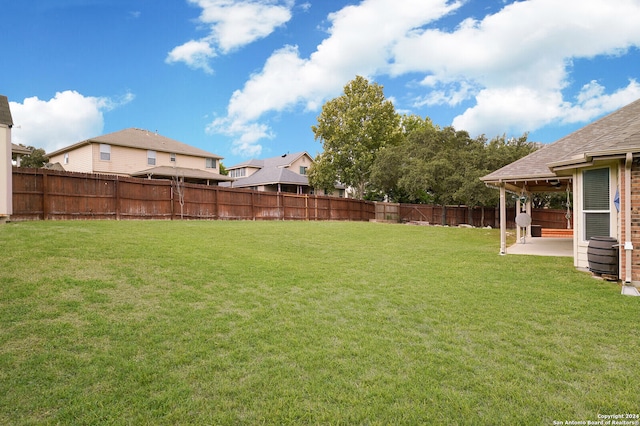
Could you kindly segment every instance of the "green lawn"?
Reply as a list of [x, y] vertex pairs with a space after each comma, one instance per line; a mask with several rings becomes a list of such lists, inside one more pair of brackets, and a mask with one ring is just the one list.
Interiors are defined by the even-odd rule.
[[136, 221], [16, 222], [0, 226], [0, 413], [0, 424], [470, 424], [551, 424], [555, 421], [598, 421], [598, 414], [640, 413], [640, 298], [621, 296], [618, 284], [593, 279], [573, 268], [571, 259], [498, 255], [499, 237], [497, 230], [440, 228], [364, 223], [320, 222]]

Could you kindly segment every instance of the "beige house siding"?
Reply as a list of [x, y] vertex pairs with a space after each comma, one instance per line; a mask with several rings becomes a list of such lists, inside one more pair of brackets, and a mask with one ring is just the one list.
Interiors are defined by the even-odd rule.
[[[219, 159], [215, 158], [215, 168], [206, 168], [206, 158], [180, 154], [175, 154], [176, 162], [171, 162], [171, 152], [155, 152], [156, 160], [155, 165], [148, 164], [148, 150], [110, 145], [110, 160], [100, 160], [100, 143], [91, 143], [51, 157], [50, 162], [59, 162], [66, 170], [71, 171], [89, 173], [98, 173], [122, 175], [127, 175], [154, 167], [163, 166], [174, 166], [201, 170], [214, 173], [219, 173]], [[68, 163], [64, 163], [65, 154], [68, 154]]]
[[102, 160], [100, 157], [100, 143], [91, 144], [93, 157], [93, 171], [97, 173], [114, 174], [127, 175], [148, 167], [154, 167], [147, 165], [147, 150], [110, 145], [110, 160]]
[[247, 177], [252, 175], [260, 170], [260, 169], [252, 167], [245, 167], [245, 176], [242, 177]]
[[303, 155], [298, 159], [292, 163], [288, 170], [290, 170], [295, 173], [300, 174], [300, 167], [304, 167], [308, 168], [310, 167], [312, 163], [307, 155]]
[[65, 163], [65, 154], [63, 153], [50, 157], [48, 162], [55, 163], [60, 163], [65, 170], [78, 172], [89, 173], [93, 171], [92, 165], [93, 159], [92, 149], [90, 145], [84, 145], [72, 151], [67, 152], [68, 156], [68, 163]]

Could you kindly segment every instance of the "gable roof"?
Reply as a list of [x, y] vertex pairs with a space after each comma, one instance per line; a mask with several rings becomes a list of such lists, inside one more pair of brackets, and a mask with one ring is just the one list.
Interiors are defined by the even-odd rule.
[[640, 153], [640, 98], [630, 104], [532, 153], [481, 178], [486, 183], [506, 181], [540, 179], [553, 179], [561, 175], [562, 169], [588, 166], [595, 157], [609, 157], [623, 155], [628, 152]]
[[6, 125], [12, 128], [13, 123], [9, 105], [8, 99], [5, 95], [0, 95], [0, 124]]
[[227, 170], [236, 169], [246, 167], [260, 168], [264, 168], [285, 167], [289, 166], [296, 161], [301, 157], [305, 155], [309, 157], [312, 161], [312, 157], [305, 151], [290, 154], [288, 153], [281, 156], [273, 157], [265, 159], [252, 159], [235, 165], [227, 168]]
[[245, 167], [249, 167], [258, 168], [259, 170], [247, 177], [239, 178], [233, 182], [233, 187], [237, 188], [276, 184], [291, 184], [308, 186], [308, 177], [294, 172], [287, 168], [301, 157], [306, 155], [312, 160], [307, 151], [290, 154], [285, 154], [281, 156], [259, 160], [253, 159], [227, 168], [227, 170], [238, 169]]
[[222, 157], [203, 150], [166, 137], [154, 132], [142, 129], [134, 128], [130, 128], [88, 139], [47, 154], [51, 156], [57, 155], [77, 148], [81, 146], [93, 143], [102, 143], [116, 146], [120, 146], [148, 150], [188, 155], [192, 156], [222, 159]]
[[238, 179], [233, 183], [233, 187], [247, 187], [274, 184], [285, 184], [308, 185], [308, 180], [307, 176], [298, 174], [285, 168], [266, 168], [256, 172], [250, 176]]
[[11, 147], [12, 154], [28, 155], [32, 153], [31, 149], [20, 145], [14, 144], [12, 142]]

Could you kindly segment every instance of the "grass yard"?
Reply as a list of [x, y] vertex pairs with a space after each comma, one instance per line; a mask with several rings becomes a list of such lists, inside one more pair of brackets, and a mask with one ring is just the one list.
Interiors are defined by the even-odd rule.
[[498, 255], [500, 234], [496, 230], [443, 228], [340, 222], [111, 221], [45, 222], [10, 223], [0, 227], [0, 408], [0, 424], [456, 424], [471, 425], [528, 424], [597, 420], [599, 415], [640, 413], [640, 298], [621, 296], [618, 284], [596, 280], [572, 267], [572, 259]]

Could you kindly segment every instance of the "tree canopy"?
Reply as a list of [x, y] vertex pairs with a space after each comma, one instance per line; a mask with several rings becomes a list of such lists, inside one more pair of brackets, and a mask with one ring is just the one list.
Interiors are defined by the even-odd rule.
[[[29, 146], [25, 148], [28, 148], [31, 150], [31, 154], [23, 155], [21, 157], [21, 167], [28, 167], [39, 168], [44, 166], [49, 160], [43, 148], [36, 148]], [[13, 158], [14, 160], [17, 158]]]
[[381, 199], [398, 202], [466, 205], [470, 207], [497, 205], [499, 192], [485, 186], [479, 178], [534, 151], [537, 147], [525, 134], [518, 138], [508, 138], [504, 135], [489, 140], [483, 135], [473, 139], [466, 131], [451, 127], [439, 128], [430, 119], [412, 115], [399, 117], [391, 102], [385, 99], [382, 86], [358, 76], [344, 87], [344, 94], [325, 103], [313, 129], [315, 139], [322, 142], [324, 150], [318, 155], [309, 171], [309, 183], [316, 188], [331, 192], [338, 182], [354, 189], [356, 198]]
[[338, 182], [354, 188], [356, 198], [363, 198], [370, 180], [370, 173], [377, 154], [381, 148], [398, 144], [402, 137], [400, 129], [400, 119], [392, 103], [385, 99], [382, 86], [372, 83], [363, 77], [358, 76], [344, 87], [344, 94], [324, 104], [321, 113], [317, 119], [317, 125], [311, 126], [316, 140], [320, 140], [323, 146], [323, 152], [316, 157], [314, 165], [309, 169], [309, 183], [316, 188], [332, 189]]
[[430, 120], [424, 120], [415, 126], [416, 118], [408, 118], [412, 125], [399, 145], [385, 148], [378, 156], [372, 168], [372, 184], [393, 201], [406, 202], [433, 202], [437, 204], [453, 204], [470, 206], [493, 205], [497, 203], [497, 192], [485, 186], [479, 178], [535, 150], [535, 145], [527, 141], [527, 136], [509, 139], [504, 136], [494, 138], [488, 143], [483, 135], [473, 140], [466, 131], [459, 131], [451, 127], [441, 129], [433, 125]]

